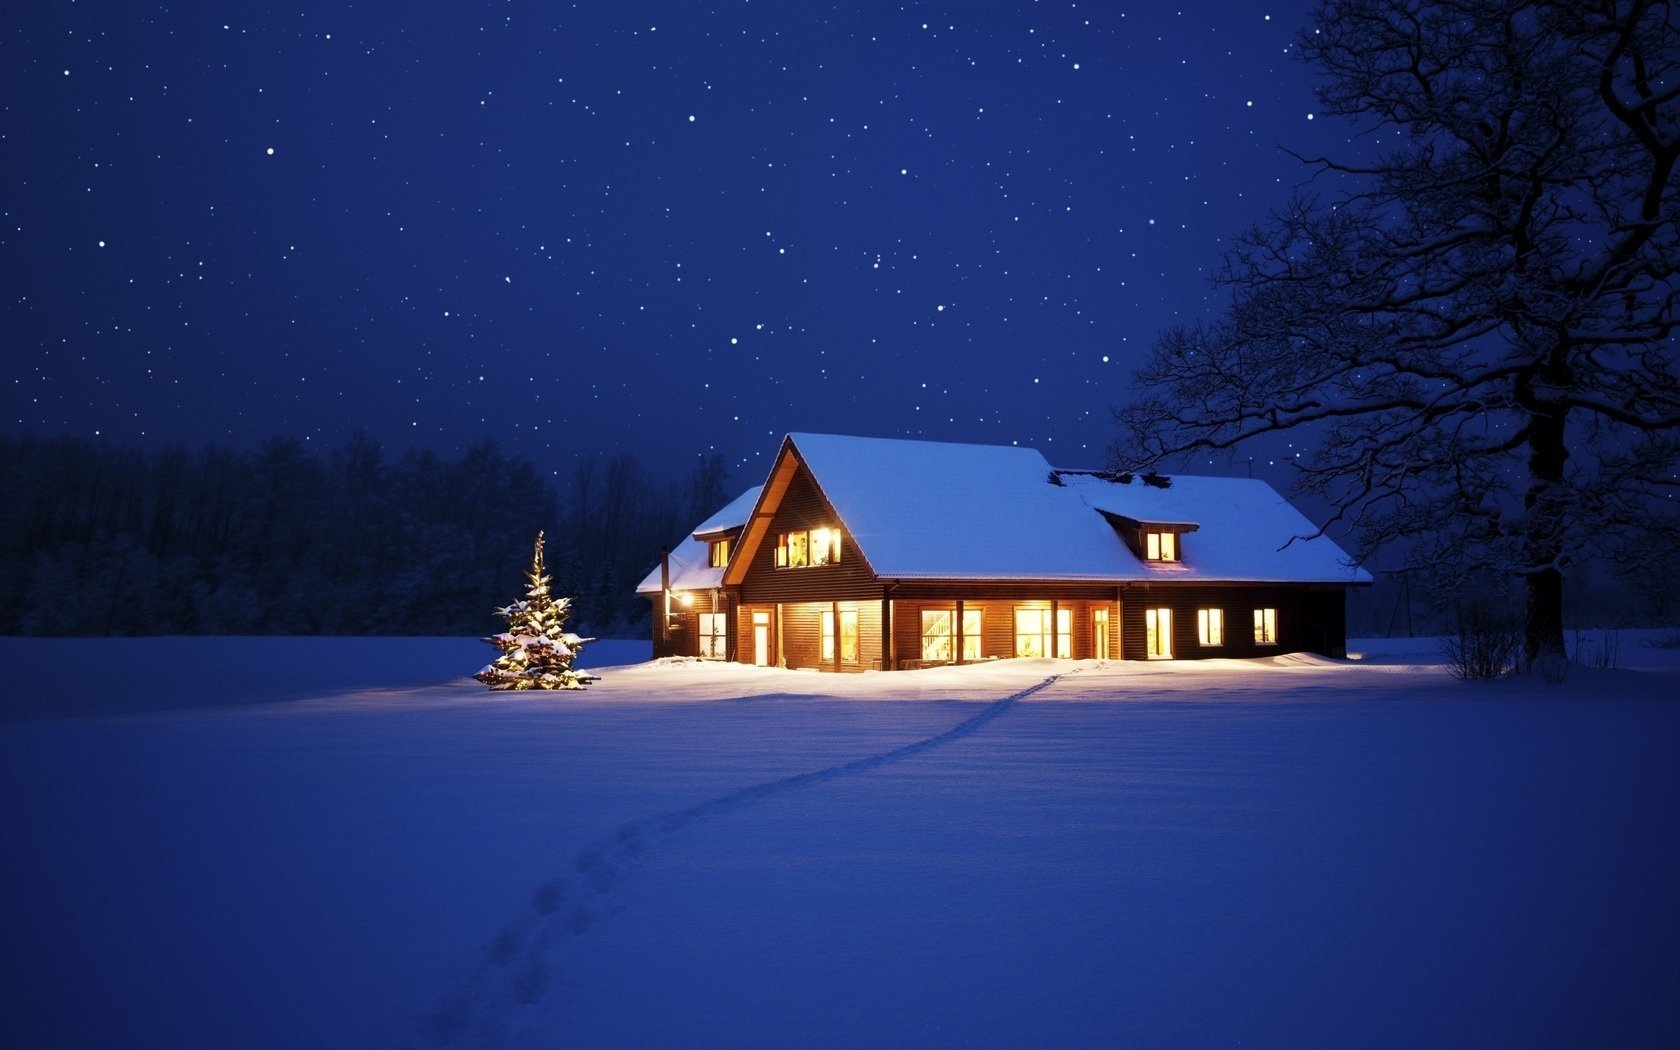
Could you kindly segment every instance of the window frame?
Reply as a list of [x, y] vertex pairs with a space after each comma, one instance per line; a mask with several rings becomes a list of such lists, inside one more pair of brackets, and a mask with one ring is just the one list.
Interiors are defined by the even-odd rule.
[[1279, 645], [1277, 635], [1277, 607], [1260, 607], [1254, 609], [1254, 645]]
[[[1047, 607], [1027, 606], [1016, 606], [1014, 610], [1015, 654], [1017, 658], [1033, 658], [1070, 659], [1072, 647], [1072, 624], [1071, 609], [1065, 606], [1058, 607], [1053, 622], [1050, 616], [1051, 609]], [[1038, 621], [1038, 628], [1023, 631], [1023, 616], [1035, 617]], [[1036, 639], [1037, 653], [1023, 652], [1023, 640]], [[1053, 648], [1053, 652], [1046, 652], [1046, 648]]]
[[1175, 530], [1155, 529], [1143, 529], [1142, 534], [1142, 547], [1145, 561], [1166, 564], [1175, 564], [1180, 561], [1179, 552], [1178, 534]]
[[[703, 612], [698, 614], [697, 629], [697, 655], [700, 659], [719, 660], [727, 660], [727, 627], [730, 613], [722, 612]], [[708, 655], [707, 648], [714, 648], [713, 652]], [[716, 629], [708, 630], [709, 626]]]
[[1224, 607], [1204, 607], [1197, 610], [1197, 632], [1199, 645], [1203, 647], [1223, 647], [1225, 643]]
[[[1144, 610], [1145, 616], [1145, 636], [1146, 658], [1154, 660], [1173, 659], [1173, 621], [1171, 607], [1149, 607]], [[1153, 645], [1149, 644], [1152, 637], [1157, 644]]]
[[[842, 530], [836, 526], [817, 526], [812, 528], [788, 530], [778, 533], [773, 559], [774, 568], [779, 569], [824, 567], [841, 563], [843, 547]], [[819, 554], [813, 540], [825, 540]]]
[[728, 537], [709, 540], [708, 561], [709, 566], [713, 568], [726, 568], [731, 552], [732, 542]]

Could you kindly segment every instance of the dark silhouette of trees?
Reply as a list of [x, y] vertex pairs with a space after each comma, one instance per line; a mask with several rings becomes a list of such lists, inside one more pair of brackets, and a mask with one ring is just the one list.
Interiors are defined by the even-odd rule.
[[391, 461], [378, 443], [360, 433], [324, 456], [293, 439], [272, 440], [253, 453], [167, 448], [153, 453], [103, 447], [72, 439], [0, 438], [0, 634], [483, 634], [526, 560], [532, 535], [548, 529], [558, 592], [579, 596], [570, 611], [586, 634], [641, 632], [649, 610], [632, 589], [656, 564], [660, 550], [726, 501], [721, 498], [697, 517], [684, 496], [723, 465], [700, 459], [687, 486], [652, 481], [634, 457], [615, 458], [588, 486], [562, 510], [553, 485], [528, 462], [484, 441], [452, 461], [418, 450]]
[[1322, 106], [1397, 145], [1369, 165], [1303, 158], [1334, 193], [1298, 199], [1237, 242], [1218, 274], [1232, 301], [1217, 321], [1167, 332], [1138, 376], [1141, 399], [1116, 413], [1123, 434], [1114, 451], [1118, 466], [1140, 468], [1194, 449], [1226, 449], [1262, 435], [1301, 429], [1317, 442], [1299, 485], [1336, 508], [1334, 522], [1356, 527], [1365, 555], [1390, 544], [1410, 550], [1413, 563], [1464, 574], [1495, 568], [1526, 583], [1525, 646], [1527, 659], [1563, 654], [1563, 572], [1575, 558], [1671, 544], [1680, 446], [1680, 370], [1674, 340], [1680, 254], [1680, 22], [1667, 4], [1640, 0], [1327, 0], [1299, 41], [1306, 60], [1323, 73]]

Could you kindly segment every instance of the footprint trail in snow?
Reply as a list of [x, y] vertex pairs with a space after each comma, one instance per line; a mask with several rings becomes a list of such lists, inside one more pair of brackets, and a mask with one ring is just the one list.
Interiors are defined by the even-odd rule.
[[1060, 673], [996, 701], [946, 731], [887, 751], [810, 772], [758, 783], [688, 807], [624, 824], [613, 836], [586, 846], [573, 857], [568, 869], [532, 891], [527, 912], [495, 933], [483, 947], [483, 959], [463, 985], [437, 1010], [424, 1018], [424, 1042], [436, 1047], [500, 1045], [507, 1032], [501, 1015], [516, 1005], [538, 1003], [560, 976], [560, 956], [566, 943], [587, 933], [603, 916], [607, 896], [661, 839], [678, 833], [693, 824], [790, 791], [886, 766], [973, 734], [1020, 702], [1066, 676]]

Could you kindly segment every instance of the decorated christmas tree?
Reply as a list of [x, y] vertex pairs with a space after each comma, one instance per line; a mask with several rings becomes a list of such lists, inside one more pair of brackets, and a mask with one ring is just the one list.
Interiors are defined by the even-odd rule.
[[494, 689], [513, 690], [540, 689], [581, 689], [597, 679], [586, 672], [574, 669], [571, 665], [583, 646], [594, 638], [582, 638], [565, 630], [571, 599], [552, 597], [544, 563], [543, 534], [538, 532], [525, 598], [497, 611], [508, 622], [506, 631], [483, 640], [499, 649], [499, 656], [473, 677]]

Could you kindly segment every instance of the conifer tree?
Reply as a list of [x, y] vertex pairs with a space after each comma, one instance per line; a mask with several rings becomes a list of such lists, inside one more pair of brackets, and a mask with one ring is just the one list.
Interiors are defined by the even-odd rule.
[[581, 637], [565, 629], [572, 599], [552, 597], [549, 589], [550, 579], [545, 570], [543, 533], [538, 532], [525, 598], [496, 611], [508, 622], [506, 631], [483, 640], [497, 648], [499, 656], [473, 677], [494, 689], [507, 690], [547, 689], [581, 689], [597, 678], [573, 667], [572, 663], [585, 644], [595, 639]]

